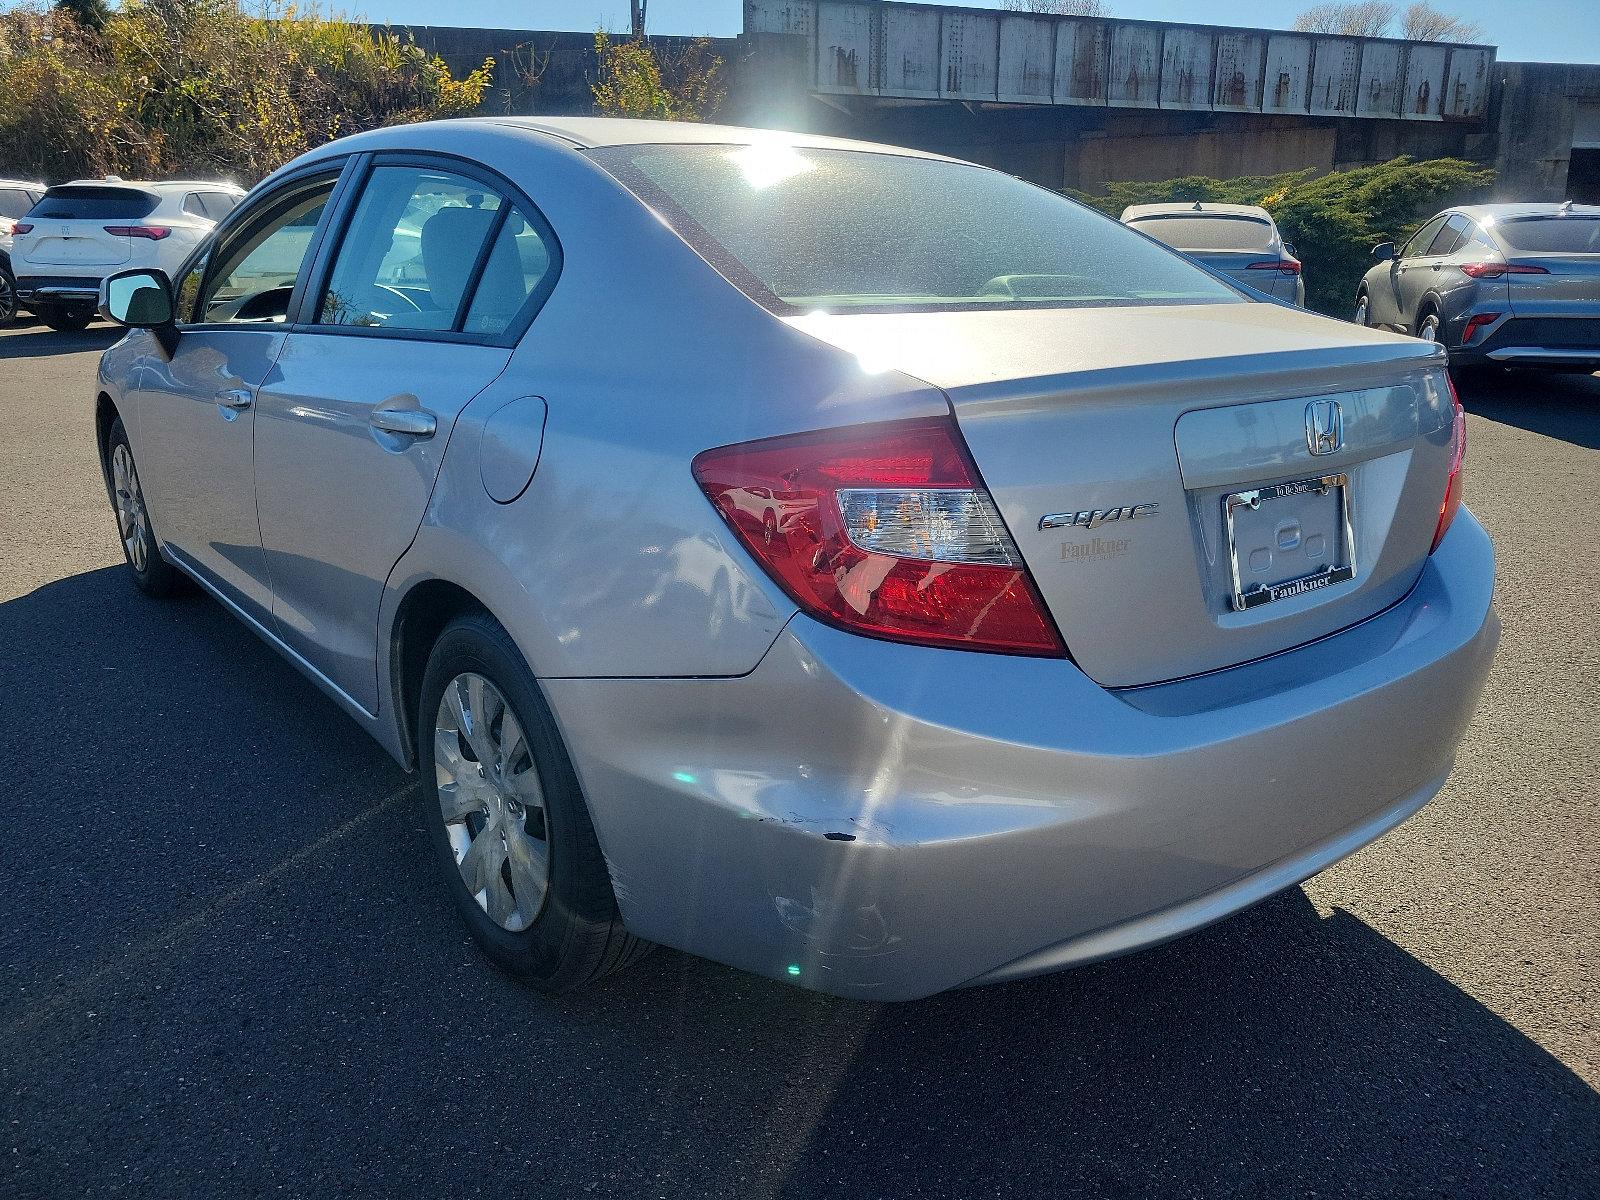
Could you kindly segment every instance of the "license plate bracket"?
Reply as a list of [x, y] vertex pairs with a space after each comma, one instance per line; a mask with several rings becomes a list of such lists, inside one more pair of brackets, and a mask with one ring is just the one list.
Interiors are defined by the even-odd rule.
[[1337, 473], [1232, 493], [1222, 499], [1233, 589], [1232, 607], [1237, 612], [1323, 589], [1356, 577], [1356, 563], [1347, 474]]

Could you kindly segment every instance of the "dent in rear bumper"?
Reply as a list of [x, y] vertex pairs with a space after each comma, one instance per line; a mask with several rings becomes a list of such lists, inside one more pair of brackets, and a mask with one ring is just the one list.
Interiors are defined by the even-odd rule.
[[717, 680], [547, 680], [545, 686], [569, 742], [629, 929], [641, 936], [816, 990], [876, 999], [910, 999], [976, 980], [1007, 978], [1135, 949], [1227, 915], [1347, 854], [1424, 804], [1444, 780], [1490, 664], [1498, 628], [1491, 606], [1493, 551], [1479, 524], [1464, 512], [1408, 598], [1377, 618], [1300, 651], [1176, 684], [1116, 694], [1097, 687], [1068, 662], [929, 650], [858, 638], [798, 618], [749, 677]]

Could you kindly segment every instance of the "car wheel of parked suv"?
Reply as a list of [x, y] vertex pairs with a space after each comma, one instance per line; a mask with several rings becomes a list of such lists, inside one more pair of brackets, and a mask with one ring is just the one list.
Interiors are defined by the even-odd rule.
[[91, 323], [94, 314], [92, 309], [54, 305], [42, 305], [36, 311], [41, 321], [51, 329], [64, 332], [74, 332], [83, 330]]
[[15, 282], [9, 271], [0, 266], [0, 324], [8, 324], [14, 319], [18, 312], [18, 308]]
[[134, 458], [122, 421], [119, 417], [113, 423], [109, 432], [107, 462], [108, 480], [117, 521], [119, 540], [136, 585], [146, 594], [160, 598], [185, 590], [185, 578], [161, 556], [150, 523]]
[[463, 616], [445, 629], [430, 655], [421, 690], [416, 723], [424, 819], [454, 902], [479, 945], [497, 964], [541, 990], [560, 991], [592, 981], [636, 961], [651, 945], [625, 932], [603, 858], [571, 764], [544, 699], [509, 634], [485, 613]]
[[1437, 314], [1429, 312], [1418, 323], [1416, 336], [1426, 341], [1438, 343], [1440, 339], [1440, 320]]

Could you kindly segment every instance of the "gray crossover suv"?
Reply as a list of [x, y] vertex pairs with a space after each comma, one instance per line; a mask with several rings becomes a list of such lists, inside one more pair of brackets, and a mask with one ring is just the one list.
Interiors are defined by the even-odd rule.
[[94, 424], [132, 579], [154, 596], [194, 581], [284, 655], [420, 779], [421, 808], [457, 908], [489, 956], [542, 989], [582, 984], [660, 942], [804, 987], [895, 1000], [1084, 963], [1177, 936], [1296, 883], [1390, 829], [1433, 797], [1449, 771], [1496, 645], [1492, 545], [1460, 501], [1465, 428], [1438, 347], [1261, 301], [1103, 215], [994, 171], [911, 150], [714, 126], [595, 120], [482, 119], [381, 129], [320, 147], [263, 182], [170, 280], [152, 268], [120, 273], [103, 285], [103, 311], [133, 330], [102, 359]]
[[1392, 242], [1374, 247], [1375, 264], [1364, 277], [1356, 295], [1356, 323], [1405, 331], [1447, 346], [1453, 367], [1542, 367], [1591, 372], [1600, 367], [1600, 207], [1567, 203], [1477, 205], [1446, 210], [1425, 223], [1397, 253]]

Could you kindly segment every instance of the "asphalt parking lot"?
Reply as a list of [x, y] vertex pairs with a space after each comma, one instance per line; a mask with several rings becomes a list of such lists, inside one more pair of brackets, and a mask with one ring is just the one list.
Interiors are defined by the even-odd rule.
[[552, 1001], [497, 975], [471, 947], [434, 875], [409, 779], [311, 686], [207, 598], [151, 602], [126, 581], [90, 439], [93, 364], [110, 331], [60, 336], [26, 324], [0, 334], [0, 778], [4, 778], [0, 930], [0, 1195], [577, 1195], [763, 1197], [1190, 1196], [1596, 1196], [1600, 1187], [1600, 554], [1600, 378], [1521, 378], [1469, 396], [1468, 500], [1500, 546], [1501, 655], [1452, 781], [1433, 804], [1390, 836], [1312, 881], [1226, 923], [1166, 947], [1071, 973], [890, 1007], [826, 999], [663, 950], [597, 989]]

